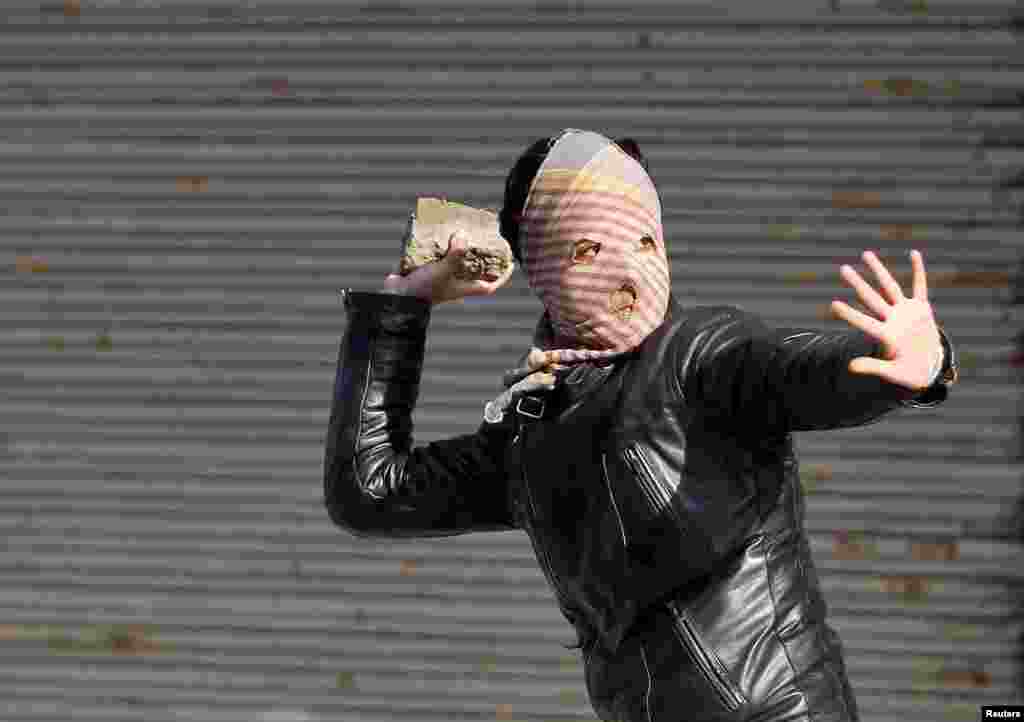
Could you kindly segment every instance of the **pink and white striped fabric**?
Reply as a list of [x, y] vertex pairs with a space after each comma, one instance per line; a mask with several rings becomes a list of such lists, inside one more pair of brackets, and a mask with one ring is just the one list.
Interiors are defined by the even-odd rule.
[[554, 335], [547, 350], [557, 350], [560, 363], [611, 358], [635, 348], [665, 319], [670, 287], [669, 269], [662, 227], [660, 199], [653, 183], [643, 167], [608, 138], [594, 132], [567, 128], [555, 141], [534, 180], [526, 200], [520, 230], [520, 245], [529, 285], [544, 304]]
[[531, 350], [503, 378], [504, 391], [485, 406], [484, 417], [489, 424], [501, 421], [512, 402], [521, 394], [553, 389], [570, 367], [583, 362], [605, 363], [634, 349], [665, 319], [670, 287], [669, 270], [662, 227], [660, 197], [643, 167], [608, 138], [593, 132], [567, 128], [558, 136], [534, 179], [523, 209], [519, 241], [528, 282], [547, 310], [537, 325]]

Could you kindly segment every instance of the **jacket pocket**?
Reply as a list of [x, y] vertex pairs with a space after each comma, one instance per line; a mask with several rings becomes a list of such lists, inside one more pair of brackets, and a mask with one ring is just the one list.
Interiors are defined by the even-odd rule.
[[748, 702], [730, 678], [727, 671], [718, 656], [704, 644], [698, 631], [684, 609], [675, 602], [671, 602], [667, 605], [673, 622], [673, 630], [680, 643], [692, 659], [699, 672], [713, 691], [725, 709], [735, 711]]
[[[673, 490], [653, 469], [640, 448], [634, 445], [622, 448], [621, 461], [628, 476], [620, 479], [617, 489], [620, 508], [625, 514], [623, 525], [629, 540], [629, 553], [631, 560], [666, 582], [671, 578], [664, 572], [675, 567], [682, 555], [692, 554], [694, 547], [690, 522], [683, 517], [673, 498]], [[668, 591], [656, 583], [658, 594]], [[683, 580], [674, 580], [677, 586]]]
[[672, 492], [659, 480], [641, 451], [636, 445], [627, 447], [623, 451], [623, 457], [635, 477], [646, 504], [647, 510], [653, 517], [665, 512], [672, 505]]

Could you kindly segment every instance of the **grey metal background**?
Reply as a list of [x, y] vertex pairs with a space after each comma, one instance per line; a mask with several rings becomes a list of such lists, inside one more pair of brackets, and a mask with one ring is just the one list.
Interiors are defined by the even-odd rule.
[[[875, 248], [909, 288], [907, 249], [924, 251], [935, 309], [962, 353], [962, 381], [941, 409], [901, 411], [871, 428], [797, 435], [813, 547], [865, 720], [971, 720], [981, 704], [1017, 700], [1022, 554], [1010, 527], [1021, 486], [1014, 334], [1021, 328], [1008, 283], [1020, 253], [1020, 100], [1024, 77], [1011, 2], [855, 1], [431, 3], [249, 2], [6, 2], [0, 11], [0, 475], [0, 720], [592, 720], [570, 629], [557, 613], [523, 534], [474, 535], [434, 542], [361, 542], [330, 526], [322, 502], [323, 447], [338, 347], [344, 325], [338, 288], [374, 289], [395, 262], [406, 215], [421, 193], [497, 208], [505, 173], [528, 142], [571, 125], [639, 139], [662, 195], [675, 292], [683, 305], [731, 303], [756, 311], [771, 323], [841, 329], [823, 313], [832, 298], [854, 298], [837, 276], [840, 262], [863, 268], [859, 252]], [[420, 443], [474, 429], [504, 370], [527, 343], [540, 308], [519, 274], [497, 297], [440, 307], [433, 316], [416, 428]]]

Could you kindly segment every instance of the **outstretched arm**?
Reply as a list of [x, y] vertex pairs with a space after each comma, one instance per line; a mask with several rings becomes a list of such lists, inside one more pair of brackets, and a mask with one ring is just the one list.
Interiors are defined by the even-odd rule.
[[951, 342], [935, 321], [928, 299], [923, 261], [919, 253], [911, 254], [914, 268], [914, 295], [908, 299], [873, 253], [863, 255], [879, 279], [886, 298], [870, 287], [851, 267], [843, 266], [840, 273], [878, 320], [835, 300], [832, 312], [855, 327], [853, 331], [826, 333], [810, 329], [770, 329], [755, 315], [733, 308], [697, 337], [692, 353], [681, 366], [683, 392], [711, 416], [727, 416], [751, 428], [779, 432], [833, 429], [868, 424], [897, 407], [933, 407], [946, 400], [949, 385], [956, 381], [956, 358]]

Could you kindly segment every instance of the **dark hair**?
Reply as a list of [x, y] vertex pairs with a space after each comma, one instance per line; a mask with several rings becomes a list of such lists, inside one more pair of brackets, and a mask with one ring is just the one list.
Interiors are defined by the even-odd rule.
[[[517, 261], [522, 264], [522, 259], [519, 246], [519, 229], [522, 211], [532, 182], [550, 149], [553, 138], [549, 137], [537, 140], [519, 157], [506, 177], [503, 206], [499, 214], [499, 232], [508, 242]], [[624, 151], [640, 163], [649, 174], [648, 163], [635, 140], [629, 137], [614, 140], [616, 144]]]

